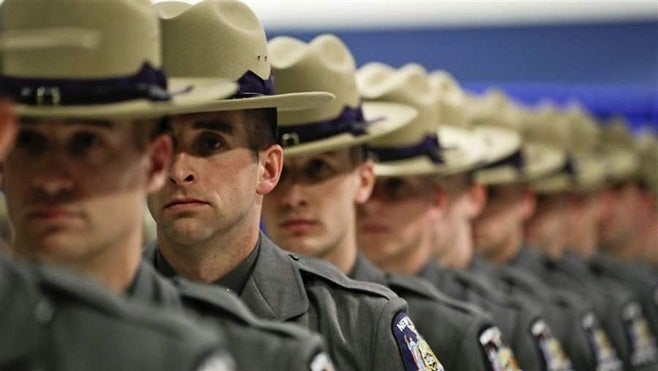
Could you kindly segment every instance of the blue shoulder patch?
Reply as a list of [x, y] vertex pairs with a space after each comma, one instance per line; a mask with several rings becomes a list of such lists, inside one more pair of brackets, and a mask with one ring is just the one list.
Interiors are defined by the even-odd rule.
[[490, 327], [481, 332], [479, 337], [479, 341], [486, 356], [491, 369], [494, 371], [519, 371], [520, 369], [512, 350], [503, 342], [500, 330], [496, 327]]
[[398, 346], [404, 365], [406, 371], [443, 371], [444, 369], [442, 365], [426, 341], [417, 331], [414, 324], [405, 312], [400, 312], [393, 318], [392, 330]]
[[531, 333], [536, 341], [547, 370], [552, 371], [572, 371], [573, 367], [571, 362], [564, 351], [561, 344], [553, 335], [547, 323], [540, 319], [534, 322], [531, 327]]
[[587, 335], [589, 344], [595, 357], [597, 366], [597, 370], [606, 371], [623, 371], [623, 365], [609, 339], [607, 335], [601, 327], [597, 319], [593, 313], [587, 313], [583, 318], [582, 325]]
[[658, 358], [658, 352], [656, 348], [656, 340], [650, 328], [647, 320], [643, 313], [642, 308], [638, 303], [630, 303], [622, 310], [622, 316], [631, 353], [631, 362], [634, 366], [639, 367], [655, 363]]

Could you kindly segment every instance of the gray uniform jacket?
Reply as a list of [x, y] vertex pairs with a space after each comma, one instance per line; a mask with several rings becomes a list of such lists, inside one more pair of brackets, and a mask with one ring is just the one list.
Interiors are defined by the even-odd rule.
[[[403, 357], [409, 357], [409, 349], [397, 342], [404, 336], [400, 331], [408, 330], [408, 321], [400, 317], [406, 315], [407, 303], [384, 286], [349, 279], [328, 263], [320, 260], [285, 253], [262, 233], [252, 257], [249, 269], [235, 268], [246, 273], [237, 286], [239, 296], [256, 316], [274, 321], [297, 323], [324, 336], [332, 360], [337, 370], [410, 370]], [[166, 267], [155, 265], [159, 271], [166, 272]], [[156, 250], [156, 255], [165, 258]]]
[[590, 270], [586, 262], [581, 258], [572, 253], [566, 253], [562, 259], [554, 261], [530, 249], [523, 249], [512, 263], [515, 266], [523, 268], [536, 275], [551, 286], [569, 290], [588, 300], [600, 320], [603, 328], [627, 370], [657, 370], [655, 345], [646, 340], [647, 336], [646, 332], [642, 330], [648, 327], [640, 305], [630, 292], [613, 281], [602, 277], [596, 277]]
[[427, 280], [449, 296], [468, 303], [473, 304], [490, 315], [502, 332], [503, 340], [510, 345], [522, 370], [547, 370], [547, 364], [541, 352], [540, 334], [536, 335], [532, 333], [532, 329], [539, 327], [545, 321], [535, 306], [529, 306], [491, 286], [479, 278], [465, 272], [445, 269], [433, 263], [428, 263], [418, 275]]
[[[233, 294], [217, 286], [199, 284], [175, 277], [170, 281], [159, 274], [147, 263], [143, 262], [131, 286], [125, 294], [133, 300], [158, 305], [180, 311], [184, 308], [188, 310], [188, 315], [195, 314], [205, 321], [206, 325], [219, 329], [229, 340], [228, 347], [235, 360], [238, 370], [319, 370], [323, 357], [329, 360], [324, 352], [322, 338], [303, 329], [294, 326], [257, 319], [245, 305]], [[144, 253], [153, 255], [153, 247]]]
[[159, 308], [129, 303], [107, 292], [101, 287], [81, 277], [49, 267], [26, 267], [10, 261], [0, 253], [0, 347], [0, 370], [196, 370], [233, 370], [232, 361], [225, 349], [220, 333], [207, 331], [176, 314]]
[[375, 266], [360, 253], [348, 277], [353, 279], [381, 284], [388, 287], [401, 297], [406, 300], [409, 306], [409, 314], [423, 336], [436, 353], [446, 370], [494, 370], [499, 368], [494, 366], [498, 360], [495, 354], [490, 360], [489, 356], [494, 349], [484, 348], [488, 345], [480, 342], [481, 335], [495, 327], [490, 319], [485, 315], [472, 307], [447, 297], [428, 282], [414, 277], [407, 277], [385, 273]]
[[491, 264], [476, 256], [469, 268], [471, 272], [487, 276], [497, 288], [514, 296], [523, 297], [540, 305], [543, 313], [555, 335], [559, 340], [572, 363], [575, 370], [594, 370], [598, 369], [613, 370], [623, 370], [623, 365], [613, 348], [606, 346], [609, 342], [607, 334], [600, 329], [599, 321], [590, 305], [583, 300], [568, 291], [550, 287], [535, 276], [517, 267]]

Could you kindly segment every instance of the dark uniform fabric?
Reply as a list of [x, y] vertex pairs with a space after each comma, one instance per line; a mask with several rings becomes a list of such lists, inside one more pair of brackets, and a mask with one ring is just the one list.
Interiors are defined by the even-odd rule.
[[[394, 320], [398, 315], [407, 311], [407, 303], [384, 286], [349, 279], [328, 263], [320, 260], [288, 254], [275, 245], [264, 234], [260, 235], [253, 266], [243, 271], [249, 272], [240, 284], [242, 288], [239, 296], [255, 315], [261, 318], [283, 322], [297, 323], [324, 336], [327, 344], [330, 356], [337, 370], [399, 370], [410, 369], [403, 359], [406, 349], [398, 345]], [[164, 261], [156, 246], [155, 253]], [[155, 266], [162, 273], [163, 266]]]
[[639, 264], [635, 264], [622, 262], [606, 254], [600, 253], [590, 260], [590, 267], [594, 274], [607, 277], [617, 282], [631, 291], [640, 299], [644, 312], [650, 324], [653, 333], [658, 335], [658, 281], [655, 276], [647, 271], [644, 267]]
[[377, 283], [388, 287], [408, 303], [410, 316], [423, 336], [435, 352], [446, 370], [493, 370], [497, 369], [487, 355], [484, 346], [479, 340], [482, 333], [493, 327], [491, 320], [475, 309], [447, 297], [424, 280], [385, 273], [375, 266], [360, 253], [348, 276], [356, 280]]
[[642, 309], [640, 305], [630, 292], [613, 281], [595, 276], [590, 270], [586, 262], [572, 253], [566, 253], [562, 259], [552, 260], [531, 249], [527, 248], [521, 251], [512, 264], [539, 276], [541, 280], [547, 283], [552, 287], [562, 288], [573, 292], [589, 302], [600, 320], [602, 326], [624, 364], [626, 370], [658, 370], [655, 359], [656, 350], [654, 345], [646, 343], [640, 329], [646, 328], [646, 319], [642, 313]]
[[17, 266], [0, 253], [0, 347], [0, 369], [5, 370], [229, 370], [233, 370], [232, 361], [218, 333], [209, 332], [174, 314], [159, 308], [128, 303], [83, 278], [53, 268]]
[[540, 305], [543, 313], [555, 335], [559, 340], [572, 363], [575, 370], [622, 370], [623, 366], [614, 349], [609, 346], [610, 342], [605, 332], [601, 331], [598, 319], [589, 305], [584, 301], [570, 292], [548, 286], [536, 277], [517, 267], [494, 265], [485, 261], [480, 257], [475, 257], [469, 268], [470, 272], [487, 277], [494, 286], [504, 292], [516, 297], [524, 297]]
[[542, 353], [538, 337], [531, 332], [533, 328], [541, 327], [545, 321], [536, 307], [527, 305], [519, 300], [510, 297], [481, 279], [465, 272], [445, 269], [433, 263], [430, 263], [419, 272], [419, 276], [430, 282], [450, 297], [475, 305], [490, 315], [501, 330], [504, 341], [510, 345], [521, 369], [526, 370], [547, 370], [547, 364]]
[[[241, 370], [267, 369], [272, 370], [312, 370], [311, 365], [318, 366], [326, 355], [323, 351], [323, 344], [321, 338], [295, 326], [269, 322], [257, 319], [251, 312], [236, 296], [217, 286], [199, 284], [173, 277], [171, 282], [156, 272], [152, 266], [142, 263], [134, 280], [125, 295], [133, 300], [162, 306], [181, 311], [185, 308], [208, 322], [212, 326], [223, 332], [230, 341], [228, 347], [236, 362], [237, 368]], [[153, 256], [155, 249], [151, 248], [148, 253]]]

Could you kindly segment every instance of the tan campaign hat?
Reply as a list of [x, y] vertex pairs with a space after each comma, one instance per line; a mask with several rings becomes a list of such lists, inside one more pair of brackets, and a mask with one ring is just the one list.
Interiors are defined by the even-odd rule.
[[[469, 119], [467, 110], [469, 100], [467, 94], [451, 74], [446, 71], [438, 70], [429, 74], [429, 82], [434, 91], [438, 111], [439, 127], [439, 132], [446, 127], [453, 127], [461, 129], [480, 139], [480, 143], [471, 147], [469, 153], [478, 158], [469, 166], [464, 171], [470, 170], [496, 162], [511, 155], [519, 149], [521, 144], [521, 136], [513, 130], [497, 126], [481, 124], [475, 127]], [[444, 146], [449, 146], [449, 143], [444, 143]]]
[[[160, 68], [161, 62], [158, 19], [149, 0], [88, 1], [84, 0], [7, 0], [3, 3], [2, 22], [8, 34], [29, 32], [45, 28], [91, 29], [96, 32], [97, 46], [87, 49], [75, 47], [45, 48], [38, 50], [15, 47], [3, 54], [3, 83], [17, 102], [16, 111], [18, 115], [36, 117], [71, 118], [155, 117], [169, 113], [176, 109], [196, 107], [208, 101], [232, 95], [236, 89], [235, 83], [217, 78], [168, 79]], [[48, 43], [47, 38], [33, 43]]]
[[563, 166], [566, 157], [549, 145], [535, 140], [528, 140], [525, 123], [526, 109], [512, 101], [500, 90], [493, 89], [488, 91], [481, 97], [472, 96], [468, 106], [469, 118], [474, 126], [478, 127], [484, 125], [491, 126], [497, 126], [517, 131], [522, 139], [521, 149], [498, 161], [490, 164], [475, 173], [475, 180], [488, 185], [521, 183], [531, 181], [548, 175]]
[[536, 107], [529, 109], [525, 112], [525, 120], [524, 124], [525, 140], [529, 142], [540, 143], [550, 148], [564, 158], [563, 165], [550, 174], [531, 180], [530, 185], [538, 194], [548, 194], [566, 191], [571, 189], [575, 181], [575, 176], [571, 159], [567, 146], [570, 139], [569, 123], [565, 115], [555, 106], [548, 102], [542, 102]]
[[334, 97], [326, 92], [309, 92], [278, 94], [274, 93], [266, 35], [261, 23], [251, 9], [244, 3], [234, 0], [204, 0], [193, 5], [177, 1], [160, 2], [154, 5], [160, 17], [163, 35], [163, 65], [166, 72], [175, 77], [210, 77], [227, 79], [238, 83], [238, 92], [234, 97], [213, 102], [199, 109], [187, 110], [187, 112], [207, 112], [229, 110], [242, 110], [273, 107], [282, 110], [293, 110], [311, 108], [326, 103]]
[[602, 124], [603, 152], [606, 165], [606, 180], [610, 182], [616, 182], [626, 180], [638, 176], [640, 162], [638, 153], [636, 149], [632, 135], [629, 130], [628, 123], [621, 117], [615, 117]]
[[378, 176], [442, 175], [458, 172], [471, 166], [479, 160], [477, 153], [468, 149], [478, 146], [478, 139], [462, 129], [448, 126], [440, 127], [438, 113], [434, 91], [429, 83], [426, 70], [422, 66], [415, 64], [408, 64], [398, 69], [379, 63], [369, 63], [357, 71], [357, 85], [364, 100], [373, 101], [395, 102], [413, 106], [418, 112], [418, 116], [408, 125], [390, 134], [371, 140], [368, 144], [377, 161], [375, 171]]
[[391, 132], [410, 122], [416, 117], [416, 110], [409, 106], [397, 103], [379, 102], [361, 102], [356, 83], [356, 67], [352, 54], [344, 43], [334, 35], [326, 34], [317, 37], [308, 43], [289, 37], [276, 37], [269, 42], [269, 54], [275, 80], [275, 90], [280, 93], [294, 93], [310, 91], [326, 91], [335, 95], [336, 99], [316, 108], [300, 111], [284, 111], [278, 113], [279, 142], [284, 148], [284, 152], [287, 157], [325, 152], [358, 145]]
[[645, 187], [652, 192], [658, 195], [658, 135], [653, 131], [646, 129], [646, 130], [639, 132], [636, 137], [636, 144], [640, 157], [640, 180]]
[[572, 190], [578, 192], [590, 192], [601, 188], [605, 181], [605, 162], [602, 155], [602, 137], [600, 127], [590, 114], [583, 107], [573, 102], [564, 109], [563, 114], [567, 122], [569, 131], [568, 140], [566, 145], [573, 162], [573, 167], [575, 175], [575, 182], [572, 187]]

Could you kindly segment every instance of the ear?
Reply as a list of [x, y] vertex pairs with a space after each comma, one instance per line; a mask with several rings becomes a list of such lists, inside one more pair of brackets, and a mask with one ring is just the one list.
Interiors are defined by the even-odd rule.
[[282, 171], [284, 159], [283, 154], [283, 148], [279, 145], [273, 145], [262, 151], [260, 151], [258, 160], [259, 164], [259, 176], [256, 191], [259, 195], [265, 195], [271, 192], [277, 185]]
[[2, 99], [0, 102], [0, 161], [2, 161], [11, 149], [13, 145], [18, 128], [12, 106], [11, 102]]
[[527, 221], [534, 214], [536, 207], [536, 196], [535, 191], [528, 187], [524, 187], [526, 188], [522, 191], [522, 197], [520, 206], [520, 210], [523, 221]]
[[371, 160], [367, 160], [359, 165], [357, 169], [358, 180], [357, 189], [354, 200], [356, 205], [361, 205], [365, 203], [370, 197], [372, 193], [374, 186], [376, 178], [374, 171], [374, 164]]
[[152, 193], [157, 191], [164, 185], [167, 178], [168, 170], [173, 153], [173, 143], [171, 137], [168, 135], [160, 135], [148, 144], [148, 164], [147, 185], [148, 193]]
[[466, 196], [468, 200], [468, 206], [467, 210], [469, 219], [472, 220], [481, 214], [486, 204], [487, 199], [486, 188], [484, 185], [475, 183], [469, 186]]

